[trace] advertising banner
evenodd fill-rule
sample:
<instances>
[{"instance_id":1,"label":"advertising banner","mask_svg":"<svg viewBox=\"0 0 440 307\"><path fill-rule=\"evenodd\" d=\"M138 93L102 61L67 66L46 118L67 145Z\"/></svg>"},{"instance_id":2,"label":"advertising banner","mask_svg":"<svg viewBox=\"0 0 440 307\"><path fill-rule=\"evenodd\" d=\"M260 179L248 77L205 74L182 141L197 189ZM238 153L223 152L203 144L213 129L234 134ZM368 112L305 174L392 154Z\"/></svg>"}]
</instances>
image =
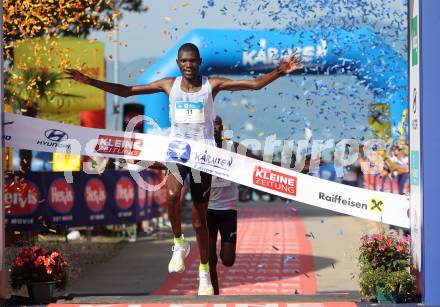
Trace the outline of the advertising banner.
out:
<instances>
[{"instance_id":1,"label":"advertising banner","mask_svg":"<svg viewBox=\"0 0 440 307\"><path fill-rule=\"evenodd\" d=\"M107 171L100 175L91 175L81 172L73 173L73 183L67 182L63 172L38 172L30 173L21 181L5 180L4 196L5 200L5 220L6 228L13 229L40 230L61 227L92 226L114 224L130 224L160 216L158 195L160 191L147 191L136 183L131 177L130 173L126 171ZM159 171L139 172L139 174L145 181L154 184L159 183Z\"/></svg>"},{"instance_id":2,"label":"advertising banner","mask_svg":"<svg viewBox=\"0 0 440 307\"><path fill-rule=\"evenodd\" d=\"M254 159L201 142L151 134L129 133L100 129L86 128L55 123L33 118L25 118L19 115L8 114L7 119L13 124L5 126L5 133L11 136L10 141L5 143L20 148L42 151L72 153L93 156L102 156L112 158L119 158L149 161L170 162L178 163L237 183L279 196L341 213L403 227L409 228L409 202L407 196L363 189L340 184L311 176ZM61 141L48 140L45 136L49 131L55 131L59 134L66 135L66 139Z\"/></svg>"}]
</instances>

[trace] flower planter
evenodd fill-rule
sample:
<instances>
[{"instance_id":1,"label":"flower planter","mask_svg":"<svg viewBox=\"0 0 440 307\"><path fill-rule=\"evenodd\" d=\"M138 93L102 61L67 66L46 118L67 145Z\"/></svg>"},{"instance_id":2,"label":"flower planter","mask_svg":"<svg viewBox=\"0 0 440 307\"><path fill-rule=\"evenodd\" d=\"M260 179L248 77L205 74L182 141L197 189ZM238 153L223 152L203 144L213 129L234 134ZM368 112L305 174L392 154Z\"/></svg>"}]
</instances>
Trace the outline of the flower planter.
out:
<instances>
[{"instance_id":1,"label":"flower planter","mask_svg":"<svg viewBox=\"0 0 440 307\"><path fill-rule=\"evenodd\" d=\"M396 289L392 292L391 293L382 287L380 287L376 285L376 292L377 300L379 304L396 304L398 300L398 288Z\"/></svg>"},{"instance_id":2,"label":"flower planter","mask_svg":"<svg viewBox=\"0 0 440 307\"><path fill-rule=\"evenodd\" d=\"M49 304L51 301L53 297L53 290L56 283L55 281L50 281L46 282L28 282L27 285L28 293L33 303L38 304Z\"/></svg>"}]
</instances>

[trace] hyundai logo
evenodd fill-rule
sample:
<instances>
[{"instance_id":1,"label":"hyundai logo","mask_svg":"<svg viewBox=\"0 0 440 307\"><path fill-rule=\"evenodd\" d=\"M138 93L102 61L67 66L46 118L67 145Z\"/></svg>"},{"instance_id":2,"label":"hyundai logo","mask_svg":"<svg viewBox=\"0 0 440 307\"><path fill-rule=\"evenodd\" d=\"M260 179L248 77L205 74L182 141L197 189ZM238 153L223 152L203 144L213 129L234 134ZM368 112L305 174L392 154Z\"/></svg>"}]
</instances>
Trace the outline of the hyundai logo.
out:
<instances>
[{"instance_id":1,"label":"hyundai logo","mask_svg":"<svg viewBox=\"0 0 440 307\"><path fill-rule=\"evenodd\" d=\"M68 135L66 132L56 129L49 129L45 131L45 134L46 138L52 141L59 142L66 140L70 137Z\"/></svg>"}]
</instances>

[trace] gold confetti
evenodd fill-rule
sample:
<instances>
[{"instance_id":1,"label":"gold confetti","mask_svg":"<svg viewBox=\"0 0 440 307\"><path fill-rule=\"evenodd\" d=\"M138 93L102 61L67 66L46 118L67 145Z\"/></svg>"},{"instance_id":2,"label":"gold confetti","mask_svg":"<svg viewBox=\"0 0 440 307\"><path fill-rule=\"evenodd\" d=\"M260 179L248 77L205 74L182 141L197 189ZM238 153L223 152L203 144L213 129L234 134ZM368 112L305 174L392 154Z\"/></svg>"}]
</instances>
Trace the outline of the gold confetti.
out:
<instances>
[{"instance_id":1,"label":"gold confetti","mask_svg":"<svg viewBox=\"0 0 440 307\"><path fill-rule=\"evenodd\" d=\"M164 19L166 21L170 21L173 19L171 17L167 16L165 16Z\"/></svg>"},{"instance_id":2,"label":"gold confetti","mask_svg":"<svg viewBox=\"0 0 440 307\"><path fill-rule=\"evenodd\" d=\"M49 231L53 233L57 233L58 232L54 229L49 228Z\"/></svg>"},{"instance_id":3,"label":"gold confetti","mask_svg":"<svg viewBox=\"0 0 440 307\"><path fill-rule=\"evenodd\" d=\"M260 137L264 136L265 133L263 132L259 132L257 135Z\"/></svg>"},{"instance_id":4,"label":"gold confetti","mask_svg":"<svg viewBox=\"0 0 440 307\"><path fill-rule=\"evenodd\" d=\"M253 113L256 111L255 108L251 107L249 109L248 107L248 112Z\"/></svg>"}]
</instances>

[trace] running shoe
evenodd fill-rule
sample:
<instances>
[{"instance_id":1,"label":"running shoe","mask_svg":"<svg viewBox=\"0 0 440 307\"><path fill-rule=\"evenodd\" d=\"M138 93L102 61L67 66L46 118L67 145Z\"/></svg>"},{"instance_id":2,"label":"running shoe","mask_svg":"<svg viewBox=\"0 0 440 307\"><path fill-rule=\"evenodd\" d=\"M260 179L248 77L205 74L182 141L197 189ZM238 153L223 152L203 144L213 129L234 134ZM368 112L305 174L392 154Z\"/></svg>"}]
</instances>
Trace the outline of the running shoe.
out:
<instances>
[{"instance_id":1,"label":"running shoe","mask_svg":"<svg viewBox=\"0 0 440 307\"><path fill-rule=\"evenodd\" d=\"M199 271L199 282L198 295L214 295L214 291L213 287L211 283L210 275L209 271Z\"/></svg>"},{"instance_id":2,"label":"running shoe","mask_svg":"<svg viewBox=\"0 0 440 307\"><path fill-rule=\"evenodd\" d=\"M190 245L187 241L182 244L177 244L176 242L172 248L173 253L172 257L169 263L168 268L169 273L176 272L176 273L180 273L184 272L185 269L184 260L188 255L190 251Z\"/></svg>"}]
</instances>

